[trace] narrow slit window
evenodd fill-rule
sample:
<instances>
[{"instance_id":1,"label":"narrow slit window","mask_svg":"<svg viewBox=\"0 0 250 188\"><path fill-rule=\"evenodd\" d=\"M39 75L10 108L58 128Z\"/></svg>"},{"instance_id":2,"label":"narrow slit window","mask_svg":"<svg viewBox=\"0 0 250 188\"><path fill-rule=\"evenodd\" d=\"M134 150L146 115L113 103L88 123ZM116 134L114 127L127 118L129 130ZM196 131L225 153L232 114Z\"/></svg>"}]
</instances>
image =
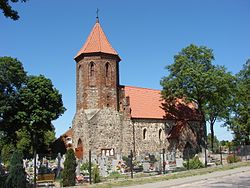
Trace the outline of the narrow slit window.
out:
<instances>
[{"instance_id":1,"label":"narrow slit window","mask_svg":"<svg viewBox=\"0 0 250 188\"><path fill-rule=\"evenodd\" d=\"M145 129L147 128L143 129L143 140L146 140L147 138L147 129Z\"/></svg>"},{"instance_id":2,"label":"narrow slit window","mask_svg":"<svg viewBox=\"0 0 250 188\"><path fill-rule=\"evenodd\" d=\"M159 132L159 139L161 142L162 138L162 129L160 129Z\"/></svg>"},{"instance_id":3,"label":"narrow slit window","mask_svg":"<svg viewBox=\"0 0 250 188\"><path fill-rule=\"evenodd\" d=\"M109 77L109 70L110 72L109 68L110 70L109 63L106 63L105 68L105 73L106 77Z\"/></svg>"}]
</instances>

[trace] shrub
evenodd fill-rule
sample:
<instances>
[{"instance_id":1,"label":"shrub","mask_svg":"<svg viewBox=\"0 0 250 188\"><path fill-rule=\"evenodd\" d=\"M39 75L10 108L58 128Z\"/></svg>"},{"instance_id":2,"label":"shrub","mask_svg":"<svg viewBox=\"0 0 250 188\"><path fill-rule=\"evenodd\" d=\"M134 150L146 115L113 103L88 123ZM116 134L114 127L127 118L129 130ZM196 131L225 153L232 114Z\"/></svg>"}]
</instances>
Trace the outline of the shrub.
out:
<instances>
[{"instance_id":1,"label":"shrub","mask_svg":"<svg viewBox=\"0 0 250 188\"><path fill-rule=\"evenodd\" d=\"M240 160L240 158L238 156L234 155L228 155L227 158L227 163L233 163L241 161Z\"/></svg>"},{"instance_id":2,"label":"shrub","mask_svg":"<svg viewBox=\"0 0 250 188\"><path fill-rule=\"evenodd\" d=\"M6 184L8 188L15 188L20 187L25 188L26 186L26 179L25 170L23 167L22 153L18 152L20 151L15 151L12 156L10 160L10 165L9 174L6 181Z\"/></svg>"},{"instance_id":3,"label":"shrub","mask_svg":"<svg viewBox=\"0 0 250 188\"><path fill-rule=\"evenodd\" d=\"M195 156L195 157L189 160L189 162L187 161L183 163L183 166L188 169L195 169L204 168L204 166L202 162L200 161L198 156Z\"/></svg>"},{"instance_id":4,"label":"shrub","mask_svg":"<svg viewBox=\"0 0 250 188\"><path fill-rule=\"evenodd\" d=\"M117 179L123 177L123 175L122 175L118 172L116 171L114 171L110 173L109 178L110 179Z\"/></svg>"},{"instance_id":5,"label":"shrub","mask_svg":"<svg viewBox=\"0 0 250 188\"><path fill-rule=\"evenodd\" d=\"M62 182L63 186L73 186L75 185L76 173L75 174L77 163L76 165L76 160L73 149L69 149L66 154L66 158L64 164L64 169L62 173L62 180L63 178Z\"/></svg>"},{"instance_id":6,"label":"shrub","mask_svg":"<svg viewBox=\"0 0 250 188\"><path fill-rule=\"evenodd\" d=\"M93 170L93 182L95 183L99 183L100 182L100 178L99 169L97 165L94 165Z\"/></svg>"},{"instance_id":7,"label":"shrub","mask_svg":"<svg viewBox=\"0 0 250 188\"><path fill-rule=\"evenodd\" d=\"M84 163L82 163L82 165L80 166L80 170L86 174L89 174L89 162L88 161ZM91 161L91 169L92 169L94 165Z\"/></svg>"},{"instance_id":8,"label":"shrub","mask_svg":"<svg viewBox=\"0 0 250 188\"><path fill-rule=\"evenodd\" d=\"M130 160L127 156L123 156L122 159L128 166L130 163L131 158Z\"/></svg>"}]
</instances>

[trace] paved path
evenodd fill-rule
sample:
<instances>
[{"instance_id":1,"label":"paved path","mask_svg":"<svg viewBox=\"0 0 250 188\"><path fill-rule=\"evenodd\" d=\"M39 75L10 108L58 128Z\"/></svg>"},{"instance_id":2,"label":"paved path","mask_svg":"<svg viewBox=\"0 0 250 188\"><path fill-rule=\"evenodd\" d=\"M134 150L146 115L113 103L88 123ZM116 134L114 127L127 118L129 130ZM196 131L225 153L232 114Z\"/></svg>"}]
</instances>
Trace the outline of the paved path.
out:
<instances>
[{"instance_id":1,"label":"paved path","mask_svg":"<svg viewBox=\"0 0 250 188\"><path fill-rule=\"evenodd\" d=\"M250 168L249 166L247 167L242 167L224 171L219 171L206 174L202 175L192 176L193 177L182 178L164 181L153 183L151 183L140 185L124 187L125 188L167 188L171 187L178 188L190 188L207 187L211 187L215 188L216 187L220 188L231 187L235 187L250 188Z\"/></svg>"}]
</instances>

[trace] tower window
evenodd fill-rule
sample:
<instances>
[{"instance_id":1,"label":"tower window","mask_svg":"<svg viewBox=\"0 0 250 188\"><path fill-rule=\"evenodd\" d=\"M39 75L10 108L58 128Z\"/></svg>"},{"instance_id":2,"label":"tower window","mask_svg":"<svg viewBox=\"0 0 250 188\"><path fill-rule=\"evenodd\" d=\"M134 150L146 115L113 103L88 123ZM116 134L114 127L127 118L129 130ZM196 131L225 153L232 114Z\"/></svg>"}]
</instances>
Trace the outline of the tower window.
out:
<instances>
[{"instance_id":1,"label":"tower window","mask_svg":"<svg viewBox=\"0 0 250 188\"><path fill-rule=\"evenodd\" d=\"M95 70L94 71L95 67L95 66L93 62L91 62L90 65L90 77L94 76Z\"/></svg>"},{"instance_id":2,"label":"tower window","mask_svg":"<svg viewBox=\"0 0 250 188\"><path fill-rule=\"evenodd\" d=\"M143 140L146 140L147 138L147 129L145 127L143 130Z\"/></svg>"},{"instance_id":3,"label":"tower window","mask_svg":"<svg viewBox=\"0 0 250 188\"><path fill-rule=\"evenodd\" d=\"M94 62L90 62L89 67L89 85L91 86L95 86L96 80L95 76L96 72L95 74L96 70L95 71L96 67L95 69L95 63Z\"/></svg>"},{"instance_id":4,"label":"tower window","mask_svg":"<svg viewBox=\"0 0 250 188\"><path fill-rule=\"evenodd\" d=\"M106 63L105 67L105 71L106 77L109 77L109 70L110 72L109 68L110 70L109 63Z\"/></svg>"},{"instance_id":5,"label":"tower window","mask_svg":"<svg viewBox=\"0 0 250 188\"><path fill-rule=\"evenodd\" d=\"M162 129L159 129L159 140L162 141Z\"/></svg>"},{"instance_id":6,"label":"tower window","mask_svg":"<svg viewBox=\"0 0 250 188\"><path fill-rule=\"evenodd\" d=\"M105 65L105 72L106 86L110 86L111 84L111 67L109 63L107 62Z\"/></svg>"}]
</instances>

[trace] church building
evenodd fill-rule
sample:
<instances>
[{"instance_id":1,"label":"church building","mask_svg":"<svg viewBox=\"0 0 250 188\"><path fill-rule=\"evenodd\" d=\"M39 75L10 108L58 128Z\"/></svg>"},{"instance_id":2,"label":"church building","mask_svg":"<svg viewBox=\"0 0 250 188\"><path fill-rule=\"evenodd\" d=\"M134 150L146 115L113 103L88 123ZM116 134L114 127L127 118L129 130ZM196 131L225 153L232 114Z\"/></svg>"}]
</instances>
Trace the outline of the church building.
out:
<instances>
[{"instance_id":1,"label":"church building","mask_svg":"<svg viewBox=\"0 0 250 188\"><path fill-rule=\"evenodd\" d=\"M186 148L190 149L196 154L200 149L201 131L199 118L197 116L195 105L185 104L180 100L176 101L177 106L186 107L180 110L180 115L176 116L165 110L162 106L163 101L161 97L161 91L159 90L130 86L124 86L119 83L119 63L121 59L116 51L109 42L97 18L96 22L85 43L74 58L76 62L76 112L72 124L72 146L76 153L77 158L82 159L87 158L89 149L96 156L107 156L114 157L129 156L131 149L135 157L160 152L164 149L167 151L175 151L177 156L184 157Z\"/></svg>"}]
</instances>

